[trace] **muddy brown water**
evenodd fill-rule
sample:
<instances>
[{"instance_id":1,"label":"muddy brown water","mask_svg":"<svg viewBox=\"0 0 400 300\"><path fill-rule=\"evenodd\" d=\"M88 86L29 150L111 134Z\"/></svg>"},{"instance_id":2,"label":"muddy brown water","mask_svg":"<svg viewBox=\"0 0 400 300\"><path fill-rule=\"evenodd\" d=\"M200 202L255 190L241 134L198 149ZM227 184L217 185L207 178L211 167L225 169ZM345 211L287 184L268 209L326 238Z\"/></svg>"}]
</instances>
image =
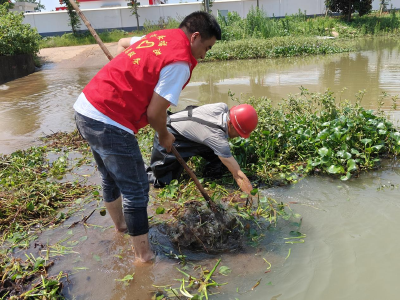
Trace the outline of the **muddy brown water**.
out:
<instances>
[{"instance_id":1,"label":"muddy brown water","mask_svg":"<svg viewBox=\"0 0 400 300\"><path fill-rule=\"evenodd\" d=\"M264 231L266 236L256 248L246 245L242 251L211 256L200 254L188 254L189 268L185 271L196 276L193 265L201 265L210 270L219 258L223 259L220 265L229 267L232 272L227 276L218 275L213 278L218 282L227 284L211 291L215 293L209 299L340 300L398 299L400 291L398 280L400 265L398 254L400 242L397 236L400 225L400 204L399 199L400 171L398 162L391 162L378 169L346 182L324 177L309 177L292 186L269 189L262 193L289 204L293 211L303 216L300 228L292 222L281 222L275 230ZM384 90L391 95L399 94L400 61L399 41L385 39L361 41L362 52L316 57L269 60L238 61L201 64L195 70L191 83L183 92L178 109L190 104L203 104L221 101L234 105L227 94L229 90L239 96L267 96L277 103L289 93L297 93L300 85L312 91L321 92L328 88L338 92L347 87L343 93L337 93L343 98L353 99L358 90L368 90L362 105L376 109L379 96ZM68 229L71 224L98 207L96 201L69 219L63 227L44 232L39 241L51 245L68 238L63 244L75 252L58 257L50 273L55 274L62 270L71 273L64 291L68 299L151 299L151 291L157 290L156 286L179 285L177 280L185 277L176 268L183 268L178 259L159 254L153 265L134 266L131 246L126 236L115 233L109 216L101 217L97 210L90 219L88 228L81 225ZM8 153L33 144L39 136L53 132L73 129L72 106L80 91L101 66L83 63L79 66L49 65L31 75L0 86L0 153ZM307 235L304 243L288 244L286 238L293 229ZM127 285L117 280L134 273L134 280ZM154 245L167 243L156 234L152 233ZM80 172L90 174L96 183L97 176L90 168ZM40 248L30 250L37 256ZM384 107L389 108L391 102L386 100ZM270 271L264 259L271 263ZM253 288L261 278L259 285Z\"/></svg>"}]
</instances>

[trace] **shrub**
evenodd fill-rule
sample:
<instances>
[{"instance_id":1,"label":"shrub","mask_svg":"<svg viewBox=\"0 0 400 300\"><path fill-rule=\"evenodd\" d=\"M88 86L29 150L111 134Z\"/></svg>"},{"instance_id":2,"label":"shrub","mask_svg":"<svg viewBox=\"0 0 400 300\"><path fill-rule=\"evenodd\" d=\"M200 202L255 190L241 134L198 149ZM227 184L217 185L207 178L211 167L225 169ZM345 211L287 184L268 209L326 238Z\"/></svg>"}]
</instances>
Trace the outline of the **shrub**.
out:
<instances>
[{"instance_id":1,"label":"shrub","mask_svg":"<svg viewBox=\"0 0 400 300\"><path fill-rule=\"evenodd\" d=\"M0 55L4 56L9 55L7 56L22 54L36 54L39 50L39 42L41 38L36 29L32 29L30 25L22 24L23 14L19 14L8 12L4 5L0 5Z\"/></svg>"}]
</instances>

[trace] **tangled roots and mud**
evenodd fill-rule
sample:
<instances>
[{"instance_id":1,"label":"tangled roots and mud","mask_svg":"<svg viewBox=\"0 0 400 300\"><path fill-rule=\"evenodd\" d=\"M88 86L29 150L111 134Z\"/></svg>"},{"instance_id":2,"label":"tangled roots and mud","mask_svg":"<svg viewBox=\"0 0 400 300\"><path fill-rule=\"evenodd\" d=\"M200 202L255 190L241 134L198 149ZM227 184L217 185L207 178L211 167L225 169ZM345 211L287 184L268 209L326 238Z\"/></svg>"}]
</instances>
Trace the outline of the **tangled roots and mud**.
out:
<instances>
[{"instance_id":1,"label":"tangled roots and mud","mask_svg":"<svg viewBox=\"0 0 400 300\"><path fill-rule=\"evenodd\" d=\"M164 234L168 235L172 243L181 248L182 247L192 251L204 251L210 254L229 251L234 251L240 249L242 245L241 241L241 237L238 224L235 216L227 211L221 211L220 216L216 216L216 214L208 208L205 202L193 201L188 201L180 211L174 222L170 222L162 225L160 229Z\"/></svg>"}]
</instances>

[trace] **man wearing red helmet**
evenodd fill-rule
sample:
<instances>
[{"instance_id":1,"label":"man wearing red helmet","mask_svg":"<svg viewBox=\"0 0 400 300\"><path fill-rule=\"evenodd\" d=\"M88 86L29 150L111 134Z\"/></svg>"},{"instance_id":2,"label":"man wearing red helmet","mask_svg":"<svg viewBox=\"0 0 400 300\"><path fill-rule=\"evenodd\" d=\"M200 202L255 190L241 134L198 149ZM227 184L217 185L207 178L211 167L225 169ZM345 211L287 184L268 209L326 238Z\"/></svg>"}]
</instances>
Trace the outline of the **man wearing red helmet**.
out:
<instances>
[{"instance_id":1,"label":"man wearing red helmet","mask_svg":"<svg viewBox=\"0 0 400 300\"><path fill-rule=\"evenodd\" d=\"M193 106L189 106L185 110L169 115L167 126L168 131L174 135L175 139L174 145L182 157L185 161L189 160L192 156L201 156L208 162L203 175L215 177L221 176L225 167L231 172L238 185L242 191L249 194L253 188L248 178L241 170L239 165L231 153L229 145L228 138L233 138L237 137L248 138L257 125L258 119L255 109L250 104L243 104L232 107L230 111L225 103L216 103L197 107ZM168 153L159 143L157 133L154 139L153 150L151 158L150 167L147 169L150 182L154 182L154 187L161 187L169 183L174 179L179 179L182 172L183 168L172 153Z\"/></svg>"}]
</instances>

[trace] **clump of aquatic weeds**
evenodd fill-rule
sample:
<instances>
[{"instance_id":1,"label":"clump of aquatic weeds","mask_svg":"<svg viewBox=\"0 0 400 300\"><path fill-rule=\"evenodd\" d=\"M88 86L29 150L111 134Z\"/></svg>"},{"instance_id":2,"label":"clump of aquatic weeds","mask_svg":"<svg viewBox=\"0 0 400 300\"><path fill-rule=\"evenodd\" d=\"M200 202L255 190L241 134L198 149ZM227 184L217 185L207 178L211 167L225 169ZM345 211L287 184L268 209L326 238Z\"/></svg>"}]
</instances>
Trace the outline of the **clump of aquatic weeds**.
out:
<instances>
[{"instance_id":1,"label":"clump of aquatic weeds","mask_svg":"<svg viewBox=\"0 0 400 300\"><path fill-rule=\"evenodd\" d=\"M270 226L276 225L277 219L281 217L287 219L293 214L288 206L278 202L266 196L260 199L257 188L253 190L250 196L237 191L229 191L222 186L212 182L205 182L205 187L208 191L211 199L216 203L220 210L222 217L217 217L213 211L208 207L206 202L192 181L184 181L179 183L175 180L160 191L155 200L158 206L156 210L156 216L168 212L173 217L164 222L156 222L158 230L169 237L170 241L179 249L186 249L192 251L199 251L211 254L236 251L243 247L243 242L250 238L250 244L256 245L263 235L253 234L248 234L253 227L261 231Z\"/></svg>"},{"instance_id":2,"label":"clump of aquatic weeds","mask_svg":"<svg viewBox=\"0 0 400 300\"><path fill-rule=\"evenodd\" d=\"M26 255L26 260L15 258L5 257L1 265L0 293L1 299L64 299L60 294L63 286L61 279L68 276L61 271L57 276L48 276L47 271L54 263L47 258L39 257L35 258L31 253L31 256Z\"/></svg>"},{"instance_id":3,"label":"clump of aquatic weeds","mask_svg":"<svg viewBox=\"0 0 400 300\"><path fill-rule=\"evenodd\" d=\"M193 269L195 271L199 271L199 276L194 276L189 274L178 268L176 269L185 276L181 279L176 279L181 282L179 288L174 288L171 286L167 286L163 287L164 291L157 291L152 299L158 300L167 299L181 299L182 296L188 299L209 299L208 297L210 294L209 288L221 286L227 283L220 284L213 280L212 277L216 271L222 259L218 259L218 260L214 266L210 271L200 265L194 266ZM222 267L227 269L227 267ZM221 274L221 267L220 271Z\"/></svg>"},{"instance_id":4,"label":"clump of aquatic weeds","mask_svg":"<svg viewBox=\"0 0 400 300\"><path fill-rule=\"evenodd\" d=\"M295 182L305 175L310 174L327 174L339 177L343 181L359 175L361 171L376 168L379 164L381 158L388 158L400 154L400 133L397 128L390 120L386 111L382 109L383 105L389 106L393 109L397 108L395 96L390 99L384 92L378 100L378 105L376 111L366 109L361 106L361 102L365 95L365 91L360 91L353 102L346 100L336 100L334 93L328 90L322 94L309 92L306 88L301 88L300 94L291 96L287 99L282 100L276 107L266 98L252 98L247 101L257 109L260 123L247 141L239 138L231 142L231 148L241 167L251 174L255 175L262 181L268 184L283 184Z\"/></svg>"},{"instance_id":5,"label":"clump of aquatic weeds","mask_svg":"<svg viewBox=\"0 0 400 300\"><path fill-rule=\"evenodd\" d=\"M31 241L35 239L40 232L51 225L56 226L68 218L78 207L77 202L83 203L82 198L92 199L99 195L97 187L88 185L83 181L63 182L59 180L74 167L85 162L88 158L88 147L75 131L71 134L59 133L44 138L48 145L17 151L9 155L0 156L0 295L0 299L63 299L61 292L62 287L61 280L66 274L60 274L54 277L48 277L47 270L53 263L48 257L37 257L27 256L25 260L13 256L17 250L28 248ZM81 152L79 161L71 166L67 153L72 150ZM61 212L62 208L71 208Z\"/></svg>"}]
</instances>

